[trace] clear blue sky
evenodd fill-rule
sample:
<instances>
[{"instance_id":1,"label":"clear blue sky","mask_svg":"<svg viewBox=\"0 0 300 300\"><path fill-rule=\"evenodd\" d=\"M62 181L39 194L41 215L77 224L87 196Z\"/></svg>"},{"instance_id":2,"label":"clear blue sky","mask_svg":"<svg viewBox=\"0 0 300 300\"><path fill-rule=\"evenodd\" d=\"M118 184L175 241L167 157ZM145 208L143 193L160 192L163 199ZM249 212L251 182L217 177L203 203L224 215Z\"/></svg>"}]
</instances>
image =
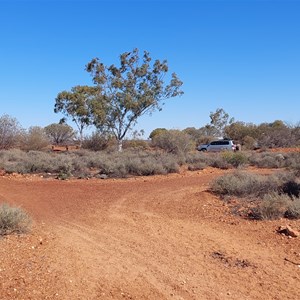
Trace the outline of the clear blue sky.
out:
<instances>
[{"instance_id":1,"label":"clear blue sky","mask_svg":"<svg viewBox=\"0 0 300 300\"><path fill-rule=\"evenodd\" d=\"M170 71L175 71L184 83L183 89L185 93L182 97L167 100L162 112L156 112L151 116L145 116L140 119L135 129L144 129L147 136L155 128L160 127L182 129L189 127L199 128L209 122L209 113L221 107L237 120L256 123L269 122L279 119L294 124L300 121L300 1L249 1L245 0L227 1L174 1L168 0L112 1L58 1L52 0L28 1L0 0L0 115L7 114L17 118L24 128L34 125L45 126L59 120L61 116L53 113L55 97L58 93L79 84L92 84L90 76L84 69L86 64L94 57L98 57L106 64L118 63L119 54L136 48L149 51L154 59L167 59Z\"/></svg>"}]
</instances>

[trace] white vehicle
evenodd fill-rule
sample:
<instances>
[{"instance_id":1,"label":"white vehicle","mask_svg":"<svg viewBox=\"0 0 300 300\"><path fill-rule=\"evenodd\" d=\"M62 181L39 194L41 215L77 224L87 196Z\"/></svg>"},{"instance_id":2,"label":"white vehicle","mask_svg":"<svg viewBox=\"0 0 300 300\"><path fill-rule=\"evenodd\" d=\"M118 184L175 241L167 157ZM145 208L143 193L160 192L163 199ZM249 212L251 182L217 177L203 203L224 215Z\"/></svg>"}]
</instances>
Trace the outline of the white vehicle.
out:
<instances>
[{"instance_id":1,"label":"white vehicle","mask_svg":"<svg viewBox=\"0 0 300 300\"><path fill-rule=\"evenodd\" d=\"M203 144L198 146L197 149L200 151L216 152L225 151L236 151L236 146L232 140L217 140L212 142L208 144Z\"/></svg>"}]
</instances>

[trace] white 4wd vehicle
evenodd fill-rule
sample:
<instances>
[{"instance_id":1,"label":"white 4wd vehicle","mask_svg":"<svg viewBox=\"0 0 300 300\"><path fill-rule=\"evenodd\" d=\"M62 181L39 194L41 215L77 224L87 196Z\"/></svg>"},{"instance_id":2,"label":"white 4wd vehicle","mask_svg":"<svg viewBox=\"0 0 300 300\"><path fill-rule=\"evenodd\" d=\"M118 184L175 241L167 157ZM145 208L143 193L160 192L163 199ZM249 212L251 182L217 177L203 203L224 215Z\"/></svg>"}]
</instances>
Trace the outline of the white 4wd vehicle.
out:
<instances>
[{"instance_id":1,"label":"white 4wd vehicle","mask_svg":"<svg viewBox=\"0 0 300 300\"><path fill-rule=\"evenodd\" d=\"M196 148L200 151L218 152L221 151L237 151L236 146L232 140L217 140L207 144L200 145Z\"/></svg>"}]
</instances>

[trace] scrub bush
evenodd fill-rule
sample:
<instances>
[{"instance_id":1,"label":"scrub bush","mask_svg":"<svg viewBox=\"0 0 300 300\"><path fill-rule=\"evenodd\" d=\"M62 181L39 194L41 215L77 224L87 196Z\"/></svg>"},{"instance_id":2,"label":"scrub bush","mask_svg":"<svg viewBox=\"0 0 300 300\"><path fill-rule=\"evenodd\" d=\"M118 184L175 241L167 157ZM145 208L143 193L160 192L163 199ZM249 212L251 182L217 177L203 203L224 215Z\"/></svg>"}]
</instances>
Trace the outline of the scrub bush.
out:
<instances>
[{"instance_id":1,"label":"scrub bush","mask_svg":"<svg viewBox=\"0 0 300 300\"><path fill-rule=\"evenodd\" d=\"M14 233L25 233L29 231L31 223L31 219L27 213L22 209L18 207L13 207L5 203L0 205L0 235L6 235Z\"/></svg>"}]
</instances>

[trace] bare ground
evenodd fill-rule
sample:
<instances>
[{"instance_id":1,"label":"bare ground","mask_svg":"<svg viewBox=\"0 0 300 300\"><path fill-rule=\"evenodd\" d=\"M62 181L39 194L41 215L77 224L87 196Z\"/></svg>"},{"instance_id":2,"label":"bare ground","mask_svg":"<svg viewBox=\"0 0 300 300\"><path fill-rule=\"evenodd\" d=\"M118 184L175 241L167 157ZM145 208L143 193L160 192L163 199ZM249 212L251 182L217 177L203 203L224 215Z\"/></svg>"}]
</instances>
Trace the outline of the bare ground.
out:
<instances>
[{"instance_id":1,"label":"bare ground","mask_svg":"<svg viewBox=\"0 0 300 300\"><path fill-rule=\"evenodd\" d=\"M0 299L188 299L300 299L300 238L289 238L276 233L277 226L290 224L295 229L300 229L300 221L251 221L232 215L227 205L208 192L209 182L224 171L208 169L203 171L172 175L113 180L78 180L62 181L30 177L14 178L0 177L0 200L23 206L32 216L35 223L31 234L18 236L11 236L0 239Z\"/></svg>"}]
</instances>

